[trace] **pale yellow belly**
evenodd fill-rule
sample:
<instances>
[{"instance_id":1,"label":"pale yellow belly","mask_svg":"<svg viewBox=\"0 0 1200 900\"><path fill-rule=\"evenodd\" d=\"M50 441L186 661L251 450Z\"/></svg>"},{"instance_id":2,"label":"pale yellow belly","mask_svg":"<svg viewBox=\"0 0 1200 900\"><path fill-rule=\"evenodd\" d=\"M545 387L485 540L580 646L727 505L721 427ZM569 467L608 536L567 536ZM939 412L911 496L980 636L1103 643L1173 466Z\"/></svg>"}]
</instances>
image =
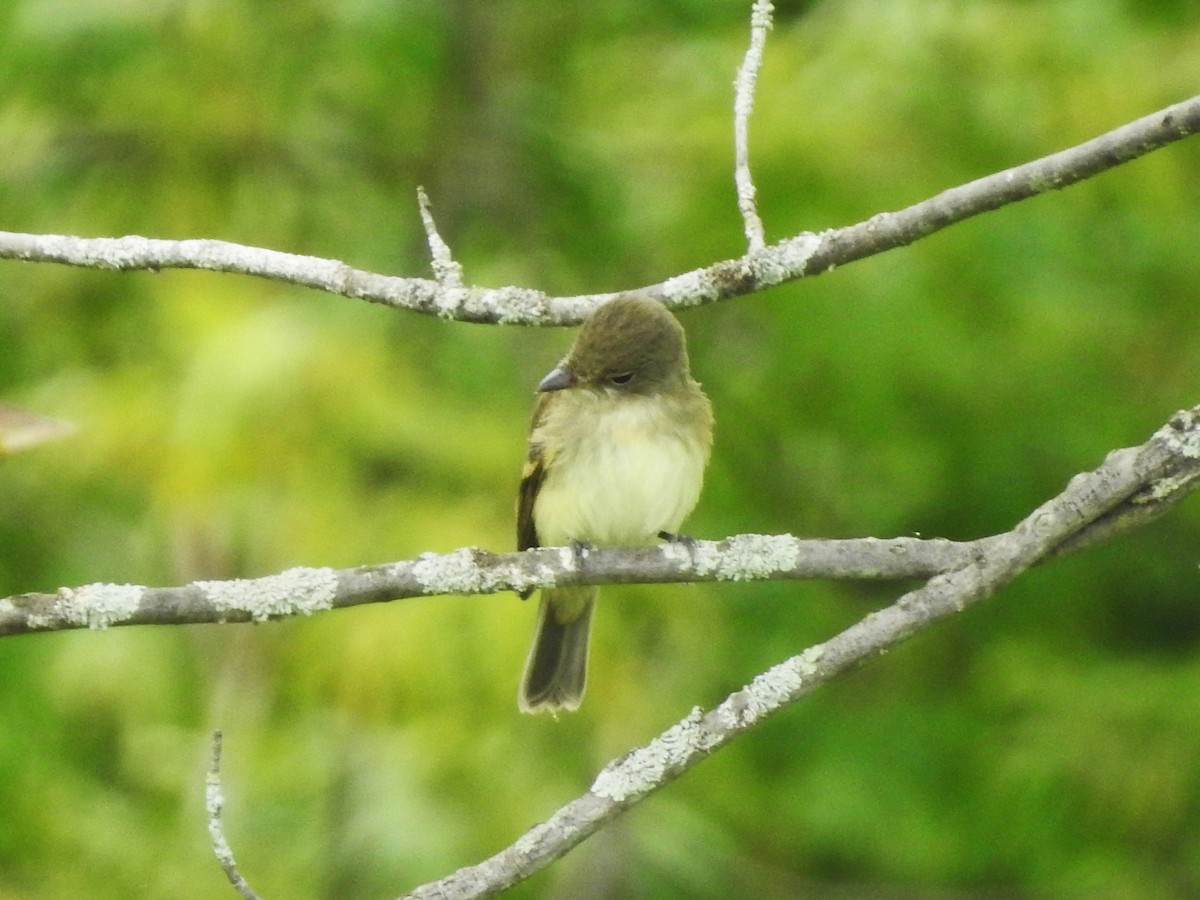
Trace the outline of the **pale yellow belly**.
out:
<instances>
[{"instance_id":1,"label":"pale yellow belly","mask_svg":"<svg viewBox=\"0 0 1200 900\"><path fill-rule=\"evenodd\" d=\"M663 421L641 403L628 405L593 416L581 436L557 454L546 475L533 510L540 542L546 546L581 541L602 545L632 545L652 542L661 531L675 533L698 500L708 446L696 438L678 434L678 427Z\"/></svg>"}]
</instances>

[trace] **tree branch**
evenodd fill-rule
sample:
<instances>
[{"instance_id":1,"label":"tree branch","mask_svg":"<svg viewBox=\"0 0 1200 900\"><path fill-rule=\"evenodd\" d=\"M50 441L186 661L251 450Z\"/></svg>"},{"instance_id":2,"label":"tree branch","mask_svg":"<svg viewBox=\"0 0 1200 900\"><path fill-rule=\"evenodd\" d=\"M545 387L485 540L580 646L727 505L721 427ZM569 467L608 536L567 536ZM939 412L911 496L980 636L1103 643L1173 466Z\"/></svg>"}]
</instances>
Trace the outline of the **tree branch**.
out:
<instances>
[{"instance_id":1,"label":"tree branch","mask_svg":"<svg viewBox=\"0 0 1200 900\"><path fill-rule=\"evenodd\" d=\"M8 403L0 402L0 458L66 437L75 431L75 426L70 423L42 416Z\"/></svg>"},{"instance_id":2,"label":"tree branch","mask_svg":"<svg viewBox=\"0 0 1200 900\"><path fill-rule=\"evenodd\" d=\"M230 882L241 896L246 900L261 900L239 872L231 849L225 837L221 819L224 802L220 779L220 764L222 748L222 731L213 732L210 764L206 778L206 812L211 844L214 854Z\"/></svg>"},{"instance_id":3,"label":"tree branch","mask_svg":"<svg viewBox=\"0 0 1200 900\"><path fill-rule=\"evenodd\" d=\"M1144 117L1067 150L955 187L900 211L876 215L864 222L815 234L805 232L744 255L637 289L678 307L723 300L822 272L911 242L981 213L1084 180L1200 131L1200 95ZM123 270L200 269L257 276L461 321L532 325L577 325L592 308L620 293L554 297L529 288L444 287L434 280L380 275L355 269L341 262L212 240L163 240L140 237L92 238L0 232L0 258Z\"/></svg>"},{"instance_id":4,"label":"tree branch","mask_svg":"<svg viewBox=\"0 0 1200 900\"><path fill-rule=\"evenodd\" d=\"M739 536L720 543L700 542L691 553L676 543L652 550L592 551L584 569L611 567L612 580L644 580L618 577L643 553L642 562L687 564L698 578L755 578L804 571L854 571L858 577L908 577L938 569L923 587L902 595L893 605L870 614L836 636L770 668L706 713L698 707L655 739L604 767L588 790L492 857L412 890L408 900L467 900L492 896L520 882L562 856L626 810L667 785L708 756L849 669L893 647L910 636L989 597L1028 568L1058 552L1091 544L1079 539L1094 529L1105 539L1141 524L1173 505L1200 482L1200 406L1177 414L1142 446L1112 451L1098 469L1074 476L1061 494L1036 509L1009 532L964 545L942 540L799 541L791 536ZM427 566L466 585L478 577L467 550L439 557L429 553L414 563L333 573L364 582L358 602L389 584L398 570ZM220 825L222 801L219 778L220 732L216 732L207 783L208 824L216 856L236 889L248 900L256 897L238 871ZM566 548L489 558L491 564L514 567L496 578L515 588L529 559L555 570L562 583L594 583L594 573L573 570L574 551ZM270 578L251 582L199 583L179 591L256 586L266 595ZM798 547L811 551L802 562L795 558Z\"/></svg>"},{"instance_id":5,"label":"tree branch","mask_svg":"<svg viewBox=\"0 0 1200 900\"><path fill-rule=\"evenodd\" d=\"M697 708L653 741L624 755L601 771L589 790L491 858L418 888L406 896L415 900L461 900L491 896L515 884L569 851L622 812L679 777L704 758L850 668L893 647L911 635L980 602L1093 523L1184 469L1193 473L1200 464L1200 412L1199 408L1178 414L1142 447L1113 451L1096 471L1075 476L1061 494L1038 508L1013 529L985 546L979 542L972 557L828 640L772 667L707 713Z\"/></svg>"},{"instance_id":6,"label":"tree branch","mask_svg":"<svg viewBox=\"0 0 1200 900\"><path fill-rule=\"evenodd\" d=\"M881 213L862 223L822 234L822 245L810 258L805 274L814 275L840 265L910 243L963 220L1030 197L1067 187L1133 160L1200 131L1200 96L1195 96L1117 128L1074 147L1013 168L1007 169L947 190L923 202L894 213Z\"/></svg>"},{"instance_id":7,"label":"tree branch","mask_svg":"<svg viewBox=\"0 0 1200 900\"><path fill-rule=\"evenodd\" d=\"M430 252L433 272L438 283L447 291L460 290L463 286L463 267L454 260L450 249L439 233L433 218L431 204L423 187L417 186L418 205Z\"/></svg>"},{"instance_id":8,"label":"tree branch","mask_svg":"<svg viewBox=\"0 0 1200 900\"><path fill-rule=\"evenodd\" d=\"M538 548L518 553L498 554L470 547L443 554L426 553L413 560L343 569L295 568L261 578L195 582L174 588L122 584L95 584L61 588L55 593L26 593L0 599L0 637L33 632L146 624L164 625L264 621L417 596L485 594L579 584L650 583L817 579L922 579L957 571L978 559L993 557L1012 537L1013 531L969 542L919 538L808 540L788 535L736 535L720 541L700 541L635 548L593 548L580 558L572 548ZM1142 526L1163 514L1200 485L1200 455L1181 452L1173 454L1149 480L1112 507L1083 522L1053 553L1059 555L1082 550ZM1143 447L1114 454L1145 453L1174 435L1180 441L1192 434L1200 415L1200 407L1179 413Z\"/></svg>"},{"instance_id":9,"label":"tree branch","mask_svg":"<svg viewBox=\"0 0 1200 900\"><path fill-rule=\"evenodd\" d=\"M756 204L756 191L749 168L748 125L753 105L758 72L761 67L767 32L771 29L773 8L771 0L755 0L751 15L751 38L745 57L735 79L734 125L735 135L735 181L738 204L743 220L749 251L755 252L765 248L765 232Z\"/></svg>"}]
</instances>

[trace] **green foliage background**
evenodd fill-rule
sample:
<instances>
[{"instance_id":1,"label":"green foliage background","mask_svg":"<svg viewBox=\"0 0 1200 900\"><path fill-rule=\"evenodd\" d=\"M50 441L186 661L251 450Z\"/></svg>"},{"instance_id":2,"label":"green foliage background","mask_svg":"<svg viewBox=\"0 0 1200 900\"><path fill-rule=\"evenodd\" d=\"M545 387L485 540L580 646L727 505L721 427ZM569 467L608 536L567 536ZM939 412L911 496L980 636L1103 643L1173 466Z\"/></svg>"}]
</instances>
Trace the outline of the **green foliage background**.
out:
<instances>
[{"instance_id":1,"label":"green foliage background","mask_svg":"<svg viewBox=\"0 0 1200 900\"><path fill-rule=\"evenodd\" d=\"M369 270L423 276L429 269L413 193L420 183L472 283L529 285L558 293L627 289L743 252L732 186L731 80L745 48L749 2L346 2L222 0L12 0L0 6L0 229L99 236L211 237L343 260ZM410 601L268 625L119 630L9 638L0 650L0 898L232 897L207 847L201 792L211 730L226 730L227 830L244 872L264 898L384 898L494 852L586 788L602 763L898 595L904 586L802 583L610 589L597 623L590 694L581 713L555 721L518 716L514 697L534 612L511 596ZM1141 535L1028 575L999 598L853 674L741 741L512 894L516 897L1178 897L1200 895L1200 518L1194 501ZM0 595L98 581L159 584L385 561L469 544L507 550L532 387L566 345L568 333L452 324L248 278L181 272L124 274L10 262L0 263L0 397L79 424L76 437L0 464ZM981 535L1003 530L1112 448L1141 442L1177 408L1199 403L1200 143L1191 140L1064 192L1017 205L811 281L685 314L696 372L715 402L719 435L705 496L688 529L697 536L786 531L806 536ZM846 224L1064 147L1194 93L1200 80L1200 10L1187 0L796 1L779 3L752 123L752 156L770 238Z\"/></svg>"}]
</instances>

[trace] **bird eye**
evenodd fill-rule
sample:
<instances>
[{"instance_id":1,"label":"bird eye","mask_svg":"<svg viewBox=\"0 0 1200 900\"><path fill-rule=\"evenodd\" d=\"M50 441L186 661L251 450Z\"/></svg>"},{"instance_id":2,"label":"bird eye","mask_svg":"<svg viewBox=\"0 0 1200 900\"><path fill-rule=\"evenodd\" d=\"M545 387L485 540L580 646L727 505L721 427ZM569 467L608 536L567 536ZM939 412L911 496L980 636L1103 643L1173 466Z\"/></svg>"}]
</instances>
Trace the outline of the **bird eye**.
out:
<instances>
[{"instance_id":1,"label":"bird eye","mask_svg":"<svg viewBox=\"0 0 1200 900\"><path fill-rule=\"evenodd\" d=\"M618 386L627 384L633 379L633 372L622 372L609 376L609 381L613 384Z\"/></svg>"}]
</instances>

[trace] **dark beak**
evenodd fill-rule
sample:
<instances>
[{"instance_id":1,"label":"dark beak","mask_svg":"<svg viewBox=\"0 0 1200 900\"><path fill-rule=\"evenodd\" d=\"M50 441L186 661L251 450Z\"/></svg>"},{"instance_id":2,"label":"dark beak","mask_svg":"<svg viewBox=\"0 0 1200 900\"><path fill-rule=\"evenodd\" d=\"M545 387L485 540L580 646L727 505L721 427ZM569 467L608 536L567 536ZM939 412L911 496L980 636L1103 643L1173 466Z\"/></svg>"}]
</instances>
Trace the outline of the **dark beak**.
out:
<instances>
[{"instance_id":1,"label":"dark beak","mask_svg":"<svg viewBox=\"0 0 1200 900\"><path fill-rule=\"evenodd\" d=\"M543 378L536 388L537 392L546 392L557 391L573 387L578 383L578 376L564 364L557 367Z\"/></svg>"}]
</instances>

